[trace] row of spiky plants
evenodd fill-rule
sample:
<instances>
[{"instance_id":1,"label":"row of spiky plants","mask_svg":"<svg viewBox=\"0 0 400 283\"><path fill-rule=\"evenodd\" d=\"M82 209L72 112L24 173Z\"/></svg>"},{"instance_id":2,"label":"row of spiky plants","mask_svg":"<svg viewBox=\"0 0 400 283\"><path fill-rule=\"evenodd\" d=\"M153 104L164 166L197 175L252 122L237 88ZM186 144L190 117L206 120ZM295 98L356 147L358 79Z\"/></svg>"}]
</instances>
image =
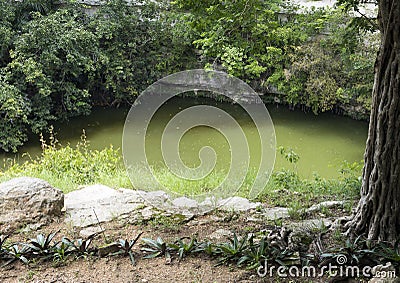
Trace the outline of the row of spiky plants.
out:
<instances>
[{"instance_id":1,"label":"row of spiky plants","mask_svg":"<svg viewBox=\"0 0 400 283\"><path fill-rule=\"evenodd\" d=\"M345 246L332 249L328 252L324 252L315 257L313 261L300 261L300 253L275 246L267 236L260 233L258 234L247 234L241 237L235 234L226 241L219 243L213 243L209 241L200 241L195 237L183 237L169 243L164 241L160 236L155 239L143 238L140 249L144 258L164 257L169 264L174 257L180 262L184 257L202 254L217 260L215 265L228 264L234 264L238 266L244 266L250 269L255 269L263 265L266 261L283 266L298 264L324 264L330 259L334 259L339 255L343 255L349 258L349 262L357 264L362 259L368 259L378 263L389 259L397 268L400 263L400 241L393 246L383 243L366 248L367 241L357 238L354 242L346 241ZM129 257L131 263L135 265L135 258L133 248L138 242L143 233L138 233L132 240L120 239L105 246L112 248L97 247L92 244L96 234L84 239L72 240L64 236L58 241L54 240L58 232L46 234L39 234L34 238L24 242L12 243L8 242L9 237L5 235L0 235L0 265L5 266L17 261L27 264L34 260L52 260L56 262L65 262L68 257L78 258L92 256L99 257L120 255ZM310 258L310 254L305 254L303 259ZM355 263L350 259L356 259Z\"/></svg>"}]
</instances>

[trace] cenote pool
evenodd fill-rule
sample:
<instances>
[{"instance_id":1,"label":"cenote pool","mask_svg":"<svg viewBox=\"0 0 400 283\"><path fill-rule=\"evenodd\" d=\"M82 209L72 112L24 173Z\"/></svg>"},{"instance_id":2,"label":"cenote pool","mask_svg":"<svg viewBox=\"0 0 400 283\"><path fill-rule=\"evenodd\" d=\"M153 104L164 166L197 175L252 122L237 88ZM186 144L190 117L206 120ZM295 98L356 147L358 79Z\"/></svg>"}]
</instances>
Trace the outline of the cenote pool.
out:
<instances>
[{"instance_id":1,"label":"cenote pool","mask_svg":"<svg viewBox=\"0 0 400 283\"><path fill-rule=\"evenodd\" d=\"M362 160L367 136L367 123L326 113L317 116L312 113L305 113L298 110L292 111L282 106L268 105L268 109L275 127L277 147L281 146L293 149L300 157L296 167L299 173L304 177L311 177L314 171L325 178L333 178L338 176L338 171L344 161L353 162ZM100 149L108 146L121 147L124 122L129 109L111 109L95 108L90 116L71 119L68 123L54 124L54 129L61 144L68 144L75 145L79 140L84 128L87 138L90 142L91 148ZM231 114L239 123L248 138L252 157L256 160L260 154L257 150L257 146L253 146L254 140L251 135L258 135L255 126L240 106L208 99L180 98L175 98L162 107L153 118L150 125L146 147L150 162L157 164L162 158L160 147L160 135L167 122L174 114L187 107L206 103L222 109ZM217 152L217 167L229 166L230 157L229 152L229 145L222 134L214 129L202 126L191 129L182 137L179 147L182 160L189 166L198 166L199 161L198 154L199 149L206 145L210 146ZM32 140L20 150L16 158L20 160L22 152L28 152L32 157L40 153L40 147L38 139ZM293 168L277 151L275 166L275 171L284 168ZM13 157L10 153L2 157Z\"/></svg>"}]
</instances>

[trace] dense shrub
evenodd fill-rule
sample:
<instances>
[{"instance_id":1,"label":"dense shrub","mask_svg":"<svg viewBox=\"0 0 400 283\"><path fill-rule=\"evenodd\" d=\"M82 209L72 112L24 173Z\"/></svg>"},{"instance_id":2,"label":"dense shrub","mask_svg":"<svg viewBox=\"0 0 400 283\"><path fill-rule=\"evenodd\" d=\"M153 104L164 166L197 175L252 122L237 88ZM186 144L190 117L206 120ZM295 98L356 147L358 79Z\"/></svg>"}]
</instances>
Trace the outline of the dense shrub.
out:
<instances>
[{"instance_id":1,"label":"dense shrub","mask_svg":"<svg viewBox=\"0 0 400 283\"><path fill-rule=\"evenodd\" d=\"M181 18L192 30L194 37L193 44L201 50L204 67L221 68L231 74L251 82L262 91L271 92L282 101L295 106L305 106L316 113L340 108L345 114L364 119L369 111L373 80L373 66L376 55L378 43L377 36L355 24L351 17L340 8L334 9L312 9L307 11L278 0L272 1L251 0L230 2L210 0L206 1L176 0L175 5L186 14Z\"/></svg>"},{"instance_id":2,"label":"dense shrub","mask_svg":"<svg viewBox=\"0 0 400 283\"><path fill-rule=\"evenodd\" d=\"M293 49L288 54L288 62L283 69L276 72L267 81L276 86L281 93L282 98L292 105L306 105L315 113L322 112L338 107L342 108L346 114L355 117L364 114L364 119L369 113L373 81L373 67L379 42L378 35L364 30L360 30L353 26L345 25L350 21L350 17L339 10L323 11L323 18L324 34L316 36ZM350 108L354 106L359 107L358 114Z\"/></svg>"},{"instance_id":3,"label":"dense shrub","mask_svg":"<svg viewBox=\"0 0 400 283\"><path fill-rule=\"evenodd\" d=\"M14 151L26 141L28 131L39 133L47 128L51 121L65 119L73 116L90 114L92 104L116 105L132 103L135 97L150 84L167 73L183 69L181 62L189 64L190 58L194 58L184 37L171 40L182 29L177 25L172 25L171 18L167 16L164 4L144 1L138 6L132 5L123 0L108 0L92 17L85 13L82 6L68 2L61 6L50 0L30 1L13 1L1 0L0 51L0 99L1 103L0 114L3 119L0 123L2 138L0 144L1 149Z\"/></svg>"}]
</instances>

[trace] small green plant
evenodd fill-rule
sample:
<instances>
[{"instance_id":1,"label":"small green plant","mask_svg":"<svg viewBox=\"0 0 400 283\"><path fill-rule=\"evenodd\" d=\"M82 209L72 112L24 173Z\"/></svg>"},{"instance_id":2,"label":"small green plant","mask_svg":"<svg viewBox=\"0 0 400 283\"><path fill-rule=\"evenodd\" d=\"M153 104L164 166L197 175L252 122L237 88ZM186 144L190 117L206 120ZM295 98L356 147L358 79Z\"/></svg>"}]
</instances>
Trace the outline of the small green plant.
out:
<instances>
[{"instance_id":1,"label":"small green plant","mask_svg":"<svg viewBox=\"0 0 400 283\"><path fill-rule=\"evenodd\" d=\"M298 254L292 251L286 249L284 250L274 247L271 249L271 253L270 257L277 263L282 266L286 266L299 264L300 263L300 259Z\"/></svg>"},{"instance_id":2,"label":"small green plant","mask_svg":"<svg viewBox=\"0 0 400 283\"><path fill-rule=\"evenodd\" d=\"M302 203L298 202L300 201L296 201L291 203L289 208L288 211L290 217L295 220L300 220L304 219L306 213Z\"/></svg>"},{"instance_id":3,"label":"small green plant","mask_svg":"<svg viewBox=\"0 0 400 283\"><path fill-rule=\"evenodd\" d=\"M272 174L275 182L278 187L289 190L295 190L299 188L303 185L301 180L298 174L295 171L283 169Z\"/></svg>"},{"instance_id":4,"label":"small green plant","mask_svg":"<svg viewBox=\"0 0 400 283\"><path fill-rule=\"evenodd\" d=\"M149 221L149 224L155 228L161 228L167 231L177 231L180 229L181 219L176 219L162 215L157 215L157 216Z\"/></svg>"},{"instance_id":5,"label":"small green plant","mask_svg":"<svg viewBox=\"0 0 400 283\"><path fill-rule=\"evenodd\" d=\"M282 146L281 145L278 149L278 150L280 153L287 161L295 166L298 161L299 161L300 157L292 148L286 148Z\"/></svg>"},{"instance_id":6,"label":"small green plant","mask_svg":"<svg viewBox=\"0 0 400 283\"><path fill-rule=\"evenodd\" d=\"M216 245L216 249L217 248L220 255L219 261L218 261L217 265L224 264L230 261L237 261L242 257L244 252L248 247L248 241L247 236L240 239L237 236L235 232L233 236L234 237L230 238L229 237L229 242L227 242Z\"/></svg>"},{"instance_id":7,"label":"small green plant","mask_svg":"<svg viewBox=\"0 0 400 283\"><path fill-rule=\"evenodd\" d=\"M376 263L376 259L374 255L376 254L375 248L371 248L371 243L367 240L361 235L353 240L347 238L343 247L335 248L331 249L331 252L321 254L321 258L328 260L328 261L333 259L338 260L341 256L341 258L346 257L346 263L349 264L357 264L357 265L361 264L361 261L370 263L371 261Z\"/></svg>"},{"instance_id":8,"label":"small green plant","mask_svg":"<svg viewBox=\"0 0 400 283\"><path fill-rule=\"evenodd\" d=\"M9 238L9 235L0 235L0 259L2 259L2 257L5 253L6 254L5 244L7 239Z\"/></svg>"},{"instance_id":9,"label":"small green plant","mask_svg":"<svg viewBox=\"0 0 400 283\"><path fill-rule=\"evenodd\" d=\"M10 260L6 262L3 266L10 264L15 261L18 260L25 264L28 264L29 262L28 258L26 257L29 255L30 251L29 247L25 246L27 245L23 245L19 246L18 244L14 244L7 248L7 254L9 258L10 256Z\"/></svg>"},{"instance_id":10,"label":"small green plant","mask_svg":"<svg viewBox=\"0 0 400 283\"><path fill-rule=\"evenodd\" d=\"M400 239L398 239L393 245L383 242L379 243L376 248L376 255L381 258L392 263L394 266L398 267L400 264Z\"/></svg>"},{"instance_id":11,"label":"small green plant","mask_svg":"<svg viewBox=\"0 0 400 283\"><path fill-rule=\"evenodd\" d=\"M178 239L175 243L169 245L169 246L173 251L177 251L178 257L180 261L184 256L185 256L191 253L202 251L202 248L200 244L195 237L192 238L186 237Z\"/></svg>"},{"instance_id":12,"label":"small green plant","mask_svg":"<svg viewBox=\"0 0 400 283\"><path fill-rule=\"evenodd\" d=\"M256 243L255 241L254 243L254 236L250 236L248 243L249 241L248 249L246 250L244 255L238 260L237 264L240 266L243 264L247 264L247 265L249 269L253 269L257 268L261 265L262 265L265 260L269 259L269 257L270 247L267 241L266 237L262 237L260 241Z\"/></svg>"},{"instance_id":13,"label":"small green plant","mask_svg":"<svg viewBox=\"0 0 400 283\"><path fill-rule=\"evenodd\" d=\"M217 251L215 246L212 242L206 241L207 242L203 242L199 243L198 249L199 251L203 251L205 253L209 256L213 256L217 254Z\"/></svg>"},{"instance_id":14,"label":"small green plant","mask_svg":"<svg viewBox=\"0 0 400 283\"><path fill-rule=\"evenodd\" d=\"M166 260L170 260L171 259L170 250L166 242L163 241L161 237L159 237L155 240L148 238L143 238L142 240L146 246L141 249L141 250L150 254L143 257L145 258L154 258L160 256L165 256Z\"/></svg>"},{"instance_id":15,"label":"small green plant","mask_svg":"<svg viewBox=\"0 0 400 283\"><path fill-rule=\"evenodd\" d=\"M63 237L61 241L62 242L57 243L53 248L53 260L56 262L65 262L65 261L67 258L72 252L73 247L68 240L67 241L65 237Z\"/></svg>"},{"instance_id":16,"label":"small green plant","mask_svg":"<svg viewBox=\"0 0 400 283\"><path fill-rule=\"evenodd\" d=\"M55 236L59 231L56 231L58 232L51 233L46 236L47 235L41 234L37 235L36 239L31 239L27 245L26 245L29 249L33 256L39 256L43 258L52 257L54 247L58 244L53 244L52 241Z\"/></svg>"},{"instance_id":17,"label":"small green plant","mask_svg":"<svg viewBox=\"0 0 400 283\"><path fill-rule=\"evenodd\" d=\"M71 252L75 253L79 257L86 257L94 253L94 249L89 248L93 240L94 234L86 239L83 239L71 240L67 238L63 238L63 242L68 246L70 247L71 251Z\"/></svg>"},{"instance_id":18,"label":"small green plant","mask_svg":"<svg viewBox=\"0 0 400 283\"><path fill-rule=\"evenodd\" d=\"M134 255L132 249L143 233L144 232L142 232L138 234L135 239L128 241L130 240L124 239L126 240L121 239L120 238L118 242L119 248L120 250L117 252L112 255L118 255L120 254L125 256L129 256L130 260L133 266L135 264L135 260Z\"/></svg>"}]
</instances>

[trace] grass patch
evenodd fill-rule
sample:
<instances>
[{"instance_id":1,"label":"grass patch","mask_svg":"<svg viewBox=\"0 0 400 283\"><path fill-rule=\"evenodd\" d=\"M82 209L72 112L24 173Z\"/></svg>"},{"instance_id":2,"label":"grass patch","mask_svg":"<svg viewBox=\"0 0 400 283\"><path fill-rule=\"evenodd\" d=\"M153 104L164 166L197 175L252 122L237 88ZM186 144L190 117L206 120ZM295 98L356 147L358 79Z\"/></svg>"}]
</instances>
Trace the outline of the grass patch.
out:
<instances>
[{"instance_id":1,"label":"grass patch","mask_svg":"<svg viewBox=\"0 0 400 283\"><path fill-rule=\"evenodd\" d=\"M42 151L41 155L35 158L28 156L29 160L21 164L18 163L14 160L5 160L3 168L0 172L0 181L4 181L21 176L27 176L40 178L45 180L65 193L75 190L80 186L90 184L99 183L113 187L132 187L123 165L121 154L119 149L115 149L111 146L101 150L90 149L90 145L84 133L81 137L81 141L77 143L75 147L70 145L62 146L54 137L54 135L50 135L50 141L48 142L41 138L42 147Z\"/></svg>"},{"instance_id":2,"label":"grass patch","mask_svg":"<svg viewBox=\"0 0 400 283\"><path fill-rule=\"evenodd\" d=\"M20 176L29 176L44 179L54 186L59 188L65 193L76 190L79 186L98 183L117 188L132 188L132 184L124 167L120 150L110 147L100 150L91 149L84 132L80 141L76 146L67 145L62 147L52 134L48 142L42 138L42 154L21 164L13 160L6 161L0 172L0 182ZM282 169L273 173L269 181L256 200L275 206L289 207L295 217L301 218L301 210L318 202L328 200L353 200L358 197L361 184L361 164L344 162L338 179L325 179L316 174L310 179L304 179L298 174L295 166L290 170ZM188 196L197 195L209 192L223 183L225 188L239 196L247 196L257 174L256 170L249 170L243 182L232 181L224 182L227 175L224 171L214 172L199 180L188 180L177 177L166 168L154 168L152 173L139 168L132 168L131 176L137 189L156 190L166 187L171 191ZM154 186L153 175L161 185ZM287 151L280 149L281 154L287 155Z\"/></svg>"}]
</instances>

